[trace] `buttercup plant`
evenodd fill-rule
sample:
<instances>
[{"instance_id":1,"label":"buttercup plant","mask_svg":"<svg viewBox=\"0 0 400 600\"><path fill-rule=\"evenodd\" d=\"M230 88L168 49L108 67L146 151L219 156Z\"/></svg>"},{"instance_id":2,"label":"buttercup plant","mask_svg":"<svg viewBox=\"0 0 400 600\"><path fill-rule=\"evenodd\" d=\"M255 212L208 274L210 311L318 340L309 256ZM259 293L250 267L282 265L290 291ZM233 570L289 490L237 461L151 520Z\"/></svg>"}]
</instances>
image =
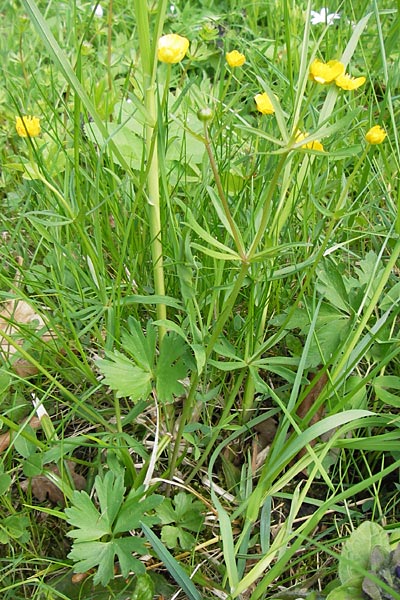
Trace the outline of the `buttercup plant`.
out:
<instances>
[{"instance_id":1,"label":"buttercup plant","mask_svg":"<svg viewBox=\"0 0 400 600\"><path fill-rule=\"evenodd\" d=\"M315 150L322 152L324 151L324 147L323 146L319 140L314 140L310 142L307 142L301 146L303 148ZM300 131L299 130L296 134L295 139L296 142L306 141L308 134Z\"/></svg>"},{"instance_id":2,"label":"buttercup plant","mask_svg":"<svg viewBox=\"0 0 400 600\"><path fill-rule=\"evenodd\" d=\"M189 45L189 41L188 39L177 34L167 34L160 37L158 41L157 52L158 60L168 64L176 64L182 61L188 51Z\"/></svg>"},{"instance_id":3,"label":"buttercup plant","mask_svg":"<svg viewBox=\"0 0 400 600\"><path fill-rule=\"evenodd\" d=\"M335 78L335 84L339 87L345 90L353 90L357 89L362 86L367 79L363 76L357 78L351 77L349 74L345 73Z\"/></svg>"},{"instance_id":4,"label":"buttercup plant","mask_svg":"<svg viewBox=\"0 0 400 600\"><path fill-rule=\"evenodd\" d=\"M357 46L369 19L364 16L347 39L350 24L327 11L311 15L311 3L277 3L273 21L263 3L248 3L245 15L239 2L176 3L176 7L134 0L134 14L119 1L107 5L108 39L91 37L94 51L86 55L78 37L102 26L87 9L71 16L64 6L56 7L65 18L65 41L71 61L58 43L54 2L47 7L48 28L32 0L22 1L46 48L36 79L43 87L38 100L36 81L18 99L18 106L39 106L46 117L45 135L29 144L38 167L12 157L24 144L16 142L14 123L10 125L10 143L3 148L5 166L18 163L11 179L5 167L4 223L11 235L10 249L1 243L3 298L17 297L37 304L63 349L50 365L35 359L41 377L23 381L2 365L2 396L28 395L32 388L47 414L37 435L13 419L7 405L1 423L12 431L0 474L2 512L21 508L32 514L30 498L4 488L37 473L61 486L45 460L62 465L66 453L87 476L85 492L64 488L66 507L42 507L59 524L60 558L53 558L53 547L34 549L44 526L33 522L31 553L36 561L19 568L14 547L2 594L9 600L35 595L70 595L54 577L75 570L84 579L70 594L141 598L180 595L196 600L220 597L224 600L309 597L318 575L318 598L325 599L324 585L334 577L330 560L325 578L325 556L338 552L339 539L370 511L388 521L396 512L385 508L387 479L398 471L396 415L398 288L397 264L400 246L394 230L394 178L386 185L397 131L385 116L397 112L389 97L377 105L364 78L351 76L363 57L370 75L379 79L377 47ZM6 273L16 246L25 252L20 286ZM161 572L152 577L155 555L170 574L167 589ZM98 56L109 57L105 86L96 86L104 67ZM28 336L19 350L25 358L32 353ZM54 88L46 87L51 53ZM6 73L17 68L4 52ZM58 82L64 76L68 94L61 96ZM204 4L215 12L204 25ZM314 18L325 19L312 31ZM315 56L339 59L324 63ZM13 578L21 578L20 594Z\"/></svg>"}]
</instances>

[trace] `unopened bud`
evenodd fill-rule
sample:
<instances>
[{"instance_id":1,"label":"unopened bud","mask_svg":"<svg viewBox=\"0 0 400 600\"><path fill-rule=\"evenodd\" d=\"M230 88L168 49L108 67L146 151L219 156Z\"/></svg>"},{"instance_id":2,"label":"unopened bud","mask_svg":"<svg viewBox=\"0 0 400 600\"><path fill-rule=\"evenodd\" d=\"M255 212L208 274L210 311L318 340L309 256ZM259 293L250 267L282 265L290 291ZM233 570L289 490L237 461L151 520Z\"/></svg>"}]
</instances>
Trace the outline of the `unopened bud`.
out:
<instances>
[{"instance_id":1,"label":"unopened bud","mask_svg":"<svg viewBox=\"0 0 400 600\"><path fill-rule=\"evenodd\" d=\"M197 113L197 116L200 121L205 122L209 121L213 118L214 114L214 111L209 107L204 107L206 108L199 109Z\"/></svg>"}]
</instances>

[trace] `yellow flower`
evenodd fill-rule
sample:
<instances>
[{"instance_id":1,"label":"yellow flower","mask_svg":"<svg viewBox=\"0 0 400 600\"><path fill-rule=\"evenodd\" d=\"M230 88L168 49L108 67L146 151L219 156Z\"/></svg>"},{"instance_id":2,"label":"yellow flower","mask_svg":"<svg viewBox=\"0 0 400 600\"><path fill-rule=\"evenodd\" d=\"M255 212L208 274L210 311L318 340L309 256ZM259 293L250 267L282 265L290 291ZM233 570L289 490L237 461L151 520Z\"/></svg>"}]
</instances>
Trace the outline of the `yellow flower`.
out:
<instances>
[{"instance_id":1,"label":"yellow flower","mask_svg":"<svg viewBox=\"0 0 400 600\"><path fill-rule=\"evenodd\" d=\"M317 140L314 140L309 142L302 145L301 148L311 149L317 151L324 152L324 148L321 142ZM306 139L309 135L298 130L296 134L295 141L295 142L299 142Z\"/></svg>"},{"instance_id":2,"label":"yellow flower","mask_svg":"<svg viewBox=\"0 0 400 600\"><path fill-rule=\"evenodd\" d=\"M159 38L158 43L158 59L162 62L172 64L180 62L184 57L189 47L189 41L188 39L177 34L168 34Z\"/></svg>"},{"instance_id":3,"label":"yellow flower","mask_svg":"<svg viewBox=\"0 0 400 600\"><path fill-rule=\"evenodd\" d=\"M365 138L368 143L373 145L380 144L383 142L387 135L383 128L379 125L375 125L366 133Z\"/></svg>"},{"instance_id":4,"label":"yellow flower","mask_svg":"<svg viewBox=\"0 0 400 600\"><path fill-rule=\"evenodd\" d=\"M330 60L327 64L317 59L313 61L310 67L310 79L318 83L323 84L330 83L340 76L344 74L345 70L345 66L341 62L337 60Z\"/></svg>"},{"instance_id":5,"label":"yellow flower","mask_svg":"<svg viewBox=\"0 0 400 600\"><path fill-rule=\"evenodd\" d=\"M337 77L335 80L336 85L341 88L348 91L357 89L365 83L366 79L365 77L361 77L355 78L350 76L350 75L346 73Z\"/></svg>"},{"instance_id":6,"label":"yellow flower","mask_svg":"<svg viewBox=\"0 0 400 600\"><path fill-rule=\"evenodd\" d=\"M265 92L261 94L257 94L254 98L257 106L257 108L262 114L273 114L275 111L271 101L267 93Z\"/></svg>"},{"instance_id":7,"label":"yellow flower","mask_svg":"<svg viewBox=\"0 0 400 600\"><path fill-rule=\"evenodd\" d=\"M245 63L246 59L245 55L237 51L238 50L233 50L233 51L226 53L226 60L229 66L232 67L240 67Z\"/></svg>"},{"instance_id":8,"label":"yellow flower","mask_svg":"<svg viewBox=\"0 0 400 600\"><path fill-rule=\"evenodd\" d=\"M40 124L40 118L32 116L26 116L22 117L16 116L16 130L19 136L24 137L34 137L39 135L41 131Z\"/></svg>"}]
</instances>

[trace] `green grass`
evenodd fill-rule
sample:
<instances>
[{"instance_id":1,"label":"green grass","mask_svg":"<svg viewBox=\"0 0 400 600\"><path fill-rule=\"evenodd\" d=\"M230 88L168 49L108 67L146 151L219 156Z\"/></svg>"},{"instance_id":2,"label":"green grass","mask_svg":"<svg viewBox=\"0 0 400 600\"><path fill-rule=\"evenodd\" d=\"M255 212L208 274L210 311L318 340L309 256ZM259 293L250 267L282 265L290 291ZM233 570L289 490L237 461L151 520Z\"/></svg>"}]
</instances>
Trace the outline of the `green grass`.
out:
<instances>
[{"instance_id":1,"label":"green grass","mask_svg":"<svg viewBox=\"0 0 400 600\"><path fill-rule=\"evenodd\" d=\"M337 582L342 542L365 520L383 525L395 538L399 522L399 267L399 148L398 2L353 0L328 9L341 15L333 26L312 25L309 12L322 6L290 1L246 2L109 2L99 18L90 2L0 2L2 71L0 102L2 236L0 241L1 363L0 580L2 599L172 597L181 588L180 598L326 598ZM352 76L366 76L366 84L352 92L310 81L309 68L314 59L342 59ZM155 43L161 33L177 33L190 39L190 50L184 61L170 65L155 61ZM14 119L25 114L40 117L41 135L29 139L17 136ZM274 115L258 113L253 96L265 91L273 101ZM296 139L298 129L324 144L324 153L305 149ZM373 125L382 125L388 135L381 145L368 145L364 136ZM229 68L224 55L235 48L247 56L243 67ZM33 400L48 411L38 427ZM143 562L151 578L140 577L138 558L148 553ZM84 581L70 583L75 571L88 573ZM211 119L202 123L197 114L210 107ZM79 492L75 472L86 478Z\"/></svg>"}]
</instances>

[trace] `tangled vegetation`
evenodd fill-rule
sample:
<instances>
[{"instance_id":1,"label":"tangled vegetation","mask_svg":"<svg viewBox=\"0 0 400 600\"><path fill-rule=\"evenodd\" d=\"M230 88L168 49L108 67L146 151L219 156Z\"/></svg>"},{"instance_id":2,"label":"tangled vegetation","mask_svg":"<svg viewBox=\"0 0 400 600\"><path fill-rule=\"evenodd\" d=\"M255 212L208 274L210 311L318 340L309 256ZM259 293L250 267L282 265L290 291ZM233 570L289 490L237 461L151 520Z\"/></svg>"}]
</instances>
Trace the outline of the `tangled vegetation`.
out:
<instances>
[{"instance_id":1,"label":"tangled vegetation","mask_svg":"<svg viewBox=\"0 0 400 600\"><path fill-rule=\"evenodd\" d=\"M0 387L2 394L0 445L0 590L2 599L233 599L400 600L399 424L400 194L398 2L353 0L327 8L305 1L113 0L92 3L81 0L0 0L2 71L0 103L2 229L0 244Z\"/></svg>"}]
</instances>

